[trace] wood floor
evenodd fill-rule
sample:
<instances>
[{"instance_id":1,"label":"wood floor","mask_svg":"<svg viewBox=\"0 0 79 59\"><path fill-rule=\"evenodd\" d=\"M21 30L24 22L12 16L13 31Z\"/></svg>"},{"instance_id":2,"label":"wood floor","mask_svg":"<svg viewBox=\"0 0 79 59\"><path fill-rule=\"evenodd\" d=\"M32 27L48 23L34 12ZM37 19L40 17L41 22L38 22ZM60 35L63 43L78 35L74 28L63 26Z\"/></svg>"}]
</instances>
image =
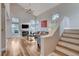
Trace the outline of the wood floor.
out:
<instances>
[{"instance_id":1,"label":"wood floor","mask_svg":"<svg viewBox=\"0 0 79 59\"><path fill-rule=\"evenodd\" d=\"M2 55L5 56L40 56L40 50L37 45L37 43L34 38L29 38L31 40L27 40L28 38L12 38L11 40L11 38L7 40L6 43L6 51L4 51ZM79 30L65 30L61 38L56 47L55 51L52 52L51 56L79 56Z\"/></svg>"},{"instance_id":2,"label":"wood floor","mask_svg":"<svg viewBox=\"0 0 79 59\"><path fill-rule=\"evenodd\" d=\"M34 38L30 38L30 40L27 40L27 38L11 38L7 40L6 43L6 51L4 51L2 55L5 56L39 56L40 54L40 50L37 45L37 43Z\"/></svg>"}]
</instances>

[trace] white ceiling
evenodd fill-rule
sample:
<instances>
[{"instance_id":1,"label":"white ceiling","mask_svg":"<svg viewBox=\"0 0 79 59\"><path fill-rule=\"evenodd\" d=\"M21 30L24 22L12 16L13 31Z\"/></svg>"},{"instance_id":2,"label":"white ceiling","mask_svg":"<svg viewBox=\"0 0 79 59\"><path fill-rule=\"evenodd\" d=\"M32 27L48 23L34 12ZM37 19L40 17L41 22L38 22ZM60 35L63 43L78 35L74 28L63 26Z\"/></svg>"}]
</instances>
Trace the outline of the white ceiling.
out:
<instances>
[{"instance_id":1,"label":"white ceiling","mask_svg":"<svg viewBox=\"0 0 79 59\"><path fill-rule=\"evenodd\" d=\"M30 3L31 4L30 8L33 10L34 15L38 16L39 15L44 12L50 9L51 8L55 7L55 6L60 4L58 3ZM29 7L29 3L24 3L19 3L19 5L26 9L29 8L28 5Z\"/></svg>"}]
</instances>

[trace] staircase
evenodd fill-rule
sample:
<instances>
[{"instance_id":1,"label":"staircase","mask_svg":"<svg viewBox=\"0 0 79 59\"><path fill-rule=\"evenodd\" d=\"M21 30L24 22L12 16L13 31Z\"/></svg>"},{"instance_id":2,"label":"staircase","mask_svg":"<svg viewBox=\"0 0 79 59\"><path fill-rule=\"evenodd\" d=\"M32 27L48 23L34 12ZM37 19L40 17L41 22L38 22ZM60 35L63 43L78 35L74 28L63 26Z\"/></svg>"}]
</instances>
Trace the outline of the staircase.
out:
<instances>
[{"instance_id":1,"label":"staircase","mask_svg":"<svg viewBox=\"0 0 79 59\"><path fill-rule=\"evenodd\" d=\"M71 30L64 30L64 32L59 42L58 43L54 52L52 52L51 56L79 56L79 30L75 30L69 29Z\"/></svg>"}]
</instances>

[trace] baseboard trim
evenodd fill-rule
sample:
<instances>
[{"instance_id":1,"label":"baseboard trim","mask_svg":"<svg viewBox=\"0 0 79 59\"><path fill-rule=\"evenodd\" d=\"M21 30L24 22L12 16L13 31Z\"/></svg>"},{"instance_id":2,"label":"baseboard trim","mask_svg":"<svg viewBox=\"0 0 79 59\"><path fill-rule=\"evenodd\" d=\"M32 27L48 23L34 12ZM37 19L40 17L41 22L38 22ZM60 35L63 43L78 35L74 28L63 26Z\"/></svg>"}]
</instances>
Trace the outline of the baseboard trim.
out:
<instances>
[{"instance_id":1,"label":"baseboard trim","mask_svg":"<svg viewBox=\"0 0 79 59\"><path fill-rule=\"evenodd\" d=\"M66 29L75 29L73 30L78 29L79 29L79 28L63 28Z\"/></svg>"}]
</instances>

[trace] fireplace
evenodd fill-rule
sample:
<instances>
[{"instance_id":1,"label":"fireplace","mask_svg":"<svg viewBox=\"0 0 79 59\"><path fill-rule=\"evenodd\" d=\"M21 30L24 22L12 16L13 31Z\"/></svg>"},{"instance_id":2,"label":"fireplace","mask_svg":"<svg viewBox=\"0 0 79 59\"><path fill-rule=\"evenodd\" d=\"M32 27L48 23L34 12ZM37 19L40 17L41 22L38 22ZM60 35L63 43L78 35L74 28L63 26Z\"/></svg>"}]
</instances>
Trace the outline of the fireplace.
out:
<instances>
[{"instance_id":1,"label":"fireplace","mask_svg":"<svg viewBox=\"0 0 79 59\"><path fill-rule=\"evenodd\" d=\"M22 36L28 36L29 35L29 31L22 31Z\"/></svg>"}]
</instances>

